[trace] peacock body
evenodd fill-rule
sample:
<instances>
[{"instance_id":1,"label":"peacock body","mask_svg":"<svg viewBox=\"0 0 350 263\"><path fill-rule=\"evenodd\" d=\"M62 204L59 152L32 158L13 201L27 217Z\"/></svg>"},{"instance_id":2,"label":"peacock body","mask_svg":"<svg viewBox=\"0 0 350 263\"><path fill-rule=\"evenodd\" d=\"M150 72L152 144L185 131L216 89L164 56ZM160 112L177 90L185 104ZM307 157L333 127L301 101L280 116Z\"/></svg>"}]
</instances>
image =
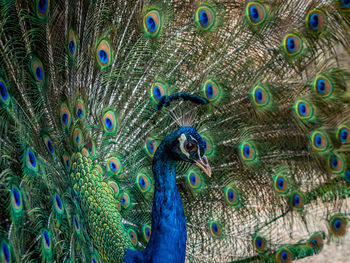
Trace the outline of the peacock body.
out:
<instances>
[{"instance_id":1,"label":"peacock body","mask_svg":"<svg viewBox=\"0 0 350 263\"><path fill-rule=\"evenodd\" d=\"M350 2L346 0L281 1L257 0L160 1L64 0L0 0L0 223L0 262L289 262L320 253L325 241L342 244L342 237L346 234L350 212L350 123L349 92Z\"/></svg>"}]
</instances>

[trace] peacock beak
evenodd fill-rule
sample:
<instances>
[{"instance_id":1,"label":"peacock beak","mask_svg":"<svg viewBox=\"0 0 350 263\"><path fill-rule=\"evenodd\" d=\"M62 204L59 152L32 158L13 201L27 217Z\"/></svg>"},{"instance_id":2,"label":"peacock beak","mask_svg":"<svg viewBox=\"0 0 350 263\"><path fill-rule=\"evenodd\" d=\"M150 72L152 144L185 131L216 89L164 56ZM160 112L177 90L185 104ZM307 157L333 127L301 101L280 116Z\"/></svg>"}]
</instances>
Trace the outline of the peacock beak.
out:
<instances>
[{"instance_id":1,"label":"peacock beak","mask_svg":"<svg viewBox=\"0 0 350 263\"><path fill-rule=\"evenodd\" d=\"M203 170L208 177L211 177L211 168L208 161L207 157L204 155L198 160L194 160L196 164L199 168Z\"/></svg>"}]
</instances>

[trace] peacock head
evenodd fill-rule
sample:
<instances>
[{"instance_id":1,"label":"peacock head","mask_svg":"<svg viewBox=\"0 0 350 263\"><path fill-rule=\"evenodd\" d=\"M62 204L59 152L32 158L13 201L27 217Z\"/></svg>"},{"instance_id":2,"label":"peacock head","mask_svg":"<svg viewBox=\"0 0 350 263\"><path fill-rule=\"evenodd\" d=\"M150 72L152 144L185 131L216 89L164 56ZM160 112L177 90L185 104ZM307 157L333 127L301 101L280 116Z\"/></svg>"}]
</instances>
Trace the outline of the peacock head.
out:
<instances>
[{"instance_id":1,"label":"peacock head","mask_svg":"<svg viewBox=\"0 0 350 263\"><path fill-rule=\"evenodd\" d=\"M168 146L168 150L171 154L173 159L177 161L183 161L187 162L194 163L201 169L210 177L211 175L211 168L207 159L204 154L206 150L206 142L200 135L193 127L187 126L189 124L181 123L177 120L178 124L183 125L176 131L171 134L163 141L164 145ZM162 96L158 103L156 107L156 111L161 111L163 107L168 107L172 102L180 99L191 102L197 105L204 105L210 103L207 99L191 94L185 92L181 92L167 96Z\"/></svg>"},{"instance_id":2,"label":"peacock head","mask_svg":"<svg viewBox=\"0 0 350 263\"><path fill-rule=\"evenodd\" d=\"M176 160L179 160L187 162L194 163L201 169L210 177L211 175L211 168L207 159L205 155L206 147L206 142L194 128L186 126L184 126L171 135L172 141L170 148Z\"/></svg>"}]
</instances>

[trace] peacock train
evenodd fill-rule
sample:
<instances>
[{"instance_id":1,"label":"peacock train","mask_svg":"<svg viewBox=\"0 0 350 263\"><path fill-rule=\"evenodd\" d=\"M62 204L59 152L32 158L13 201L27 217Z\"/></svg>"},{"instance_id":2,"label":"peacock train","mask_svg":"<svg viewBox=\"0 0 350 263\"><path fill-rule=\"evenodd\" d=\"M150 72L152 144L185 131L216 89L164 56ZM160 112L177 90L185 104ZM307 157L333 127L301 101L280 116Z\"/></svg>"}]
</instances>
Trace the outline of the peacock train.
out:
<instances>
[{"instance_id":1,"label":"peacock train","mask_svg":"<svg viewBox=\"0 0 350 263\"><path fill-rule=\"evenodd\" d=\"M13 0L0 0L0 262L126 263L149 262L155 263L308 262L319 259L317 254L346 262L350 212L350 0Z\"/></svg>"}]
</instances>

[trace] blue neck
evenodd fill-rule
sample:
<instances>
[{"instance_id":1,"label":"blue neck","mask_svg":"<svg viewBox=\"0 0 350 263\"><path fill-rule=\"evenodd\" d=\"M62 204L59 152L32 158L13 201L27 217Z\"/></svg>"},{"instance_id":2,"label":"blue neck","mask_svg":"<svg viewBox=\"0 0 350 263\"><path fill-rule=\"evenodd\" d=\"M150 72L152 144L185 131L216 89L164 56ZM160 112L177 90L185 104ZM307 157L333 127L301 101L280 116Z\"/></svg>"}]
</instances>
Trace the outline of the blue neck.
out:
<instances>
[{"instance_id":1,"label":"blue neck","mask_svg":"<svg viewBox=\"0 0 350 263\"><path fill-rule=\"evenodd\" d=\"M151 238L144 252L127 250L124 262L158 262L181 263L185 261L186 245L186 222L181 199L176 183L176 174L175 169L176 165L176 161L172 159L171 152L167 147L166 139L158 148L154 157L152 170L154 175L155 183L155 188L152 212L152 219Z\"/></svg>"}]
</instances>

